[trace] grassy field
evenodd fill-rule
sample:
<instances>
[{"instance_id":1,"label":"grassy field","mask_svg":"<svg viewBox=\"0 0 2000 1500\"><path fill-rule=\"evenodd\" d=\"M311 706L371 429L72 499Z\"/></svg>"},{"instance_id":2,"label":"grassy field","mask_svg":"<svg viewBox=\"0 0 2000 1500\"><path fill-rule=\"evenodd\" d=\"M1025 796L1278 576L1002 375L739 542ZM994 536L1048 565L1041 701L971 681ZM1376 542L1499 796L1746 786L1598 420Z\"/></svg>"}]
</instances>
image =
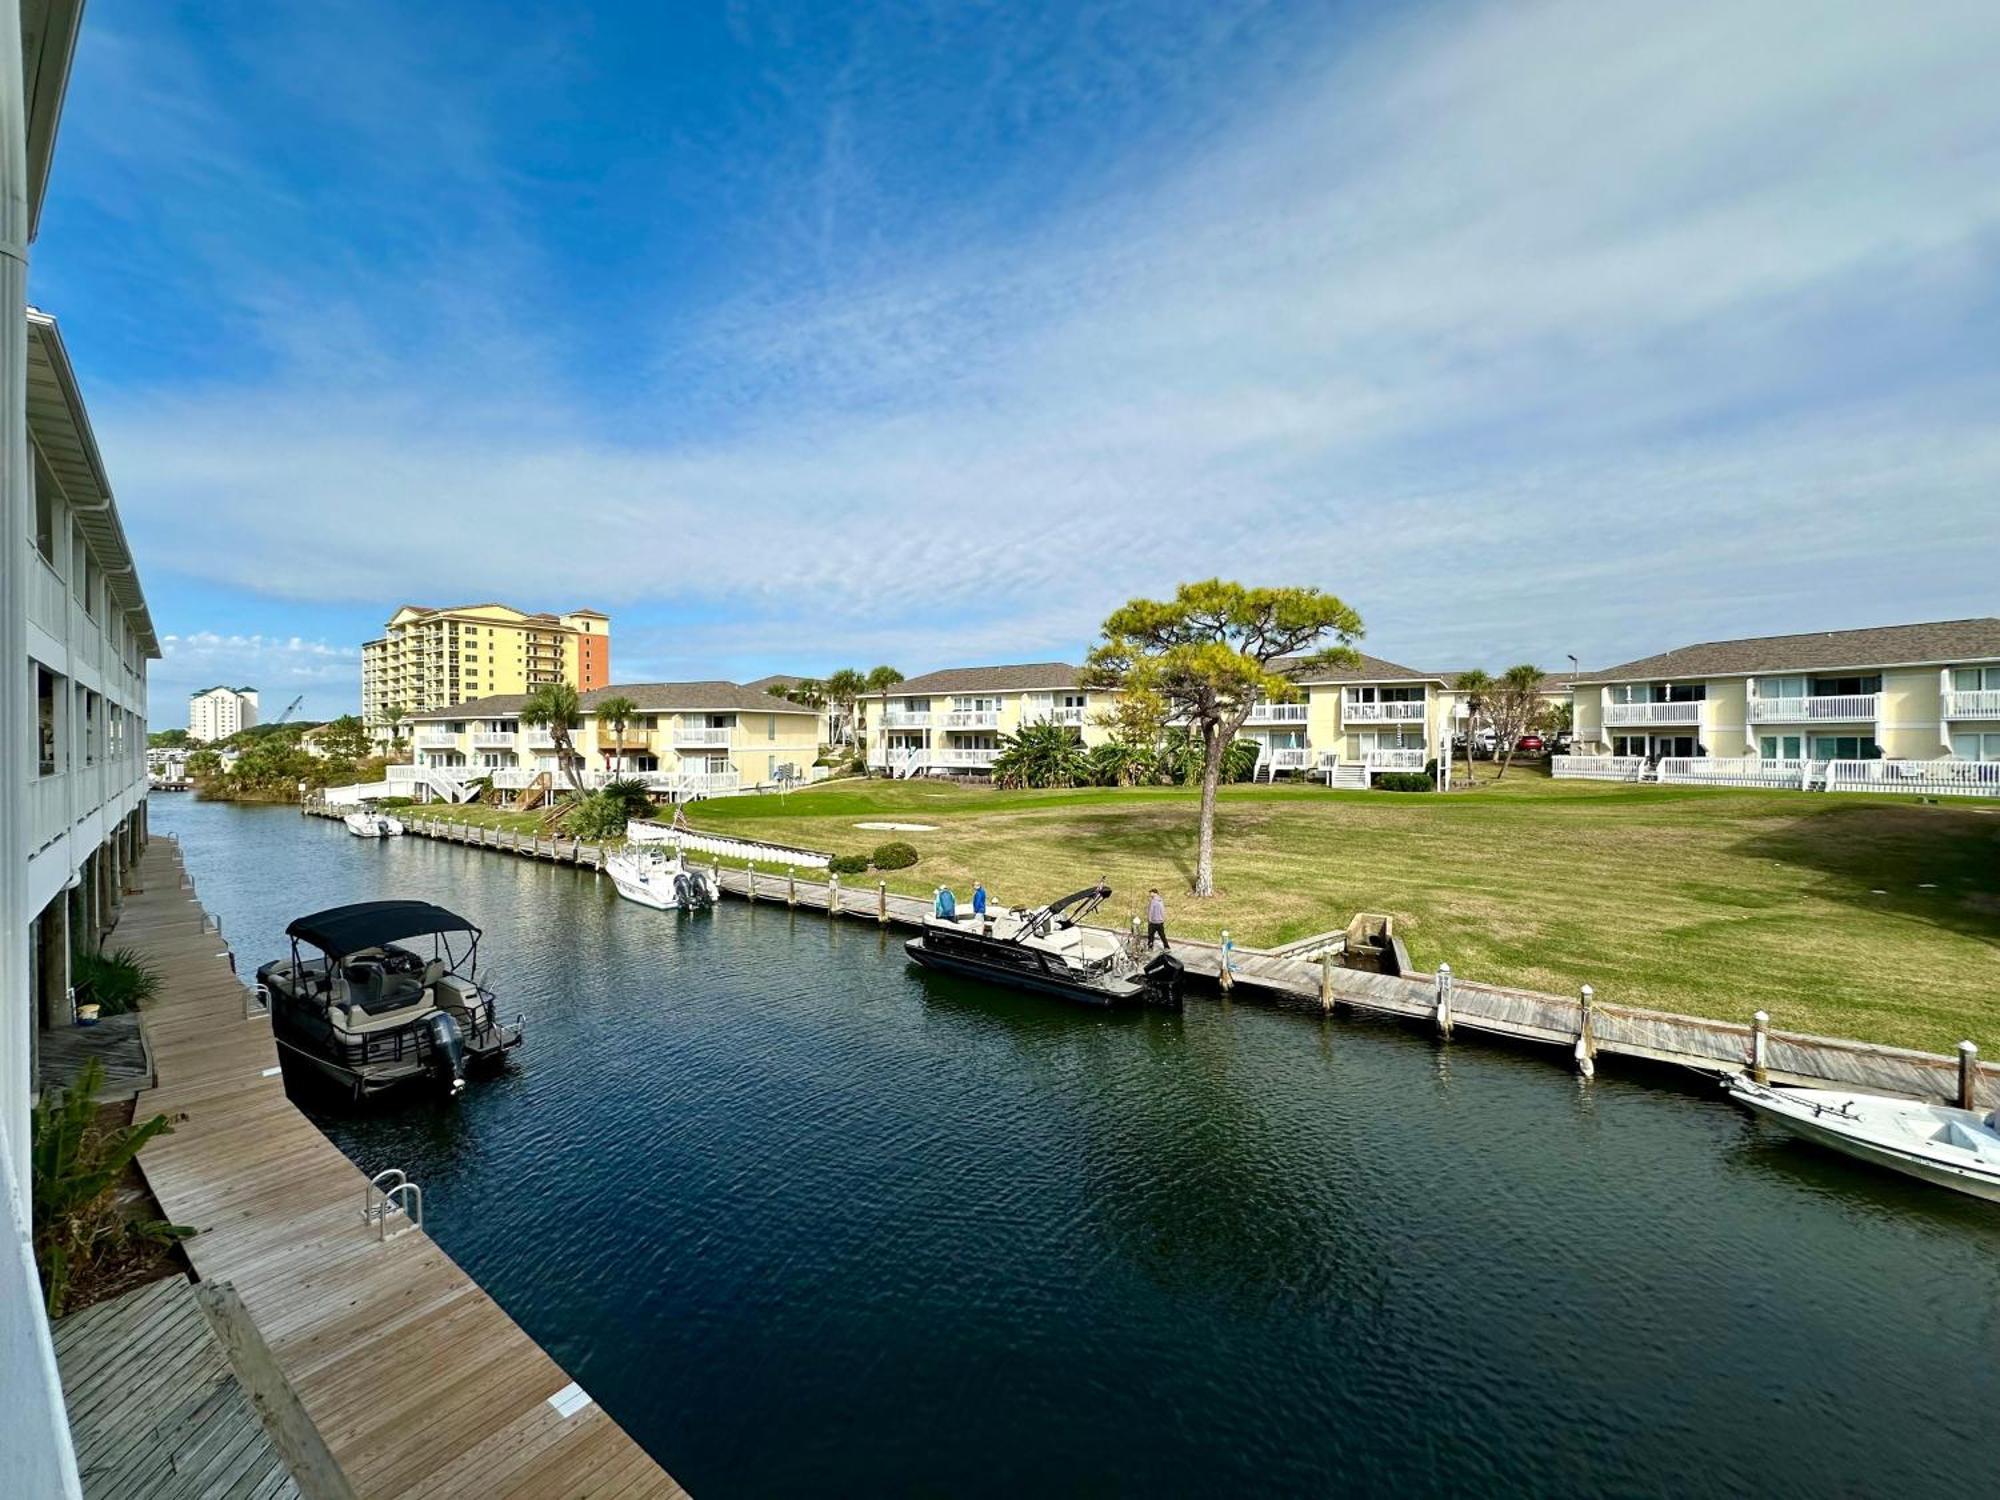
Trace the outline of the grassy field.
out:
<instances>
[{"instance_id":1,"label":"grassy field","mask_svg":"<svg viewBox=\"0 0 2000 1500\"><path fill-rule=\"evenodd\" d=\"M1898 799L1551 781L1536 767L1517 767L1502 784L1444 795L1343 792L1295 786L1227 788L1218 820L1218 897L1198 904L1188 893L1194 846L1194 798L1181 790L1006 792L926 781L841 783L789 795L708 800L689 809L695 827L840 852L865 852L886 839L907 838L924 856L916 867L889 875L891 889L920 894L950 883L964 902L975 877L1002 903L1039 901L1107 876L1120 912L1137 912L1150 885L1167 895L1171 930L1211 938L1226 926L1242 944L1262 946L1345 925L1356 911L1390 912L1420 966L1447 960L1465 977L1566 993L1589 981L1604 999L1739 1020L1763 1007L1780 1027L1944 1050L1967 1036L2000 1053L2000 804L1929 805ZM924 822L935 831L898 834L858 829L859 821Z\"/></svg>"}]
</instances>

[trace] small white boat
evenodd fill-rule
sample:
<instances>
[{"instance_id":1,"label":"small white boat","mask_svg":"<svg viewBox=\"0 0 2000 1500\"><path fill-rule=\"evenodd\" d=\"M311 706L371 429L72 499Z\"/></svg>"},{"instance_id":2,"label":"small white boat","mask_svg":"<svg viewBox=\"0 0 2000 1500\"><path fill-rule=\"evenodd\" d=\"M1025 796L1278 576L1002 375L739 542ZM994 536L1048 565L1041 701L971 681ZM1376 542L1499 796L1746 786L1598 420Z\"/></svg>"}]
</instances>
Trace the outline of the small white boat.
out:
<instances>
[{"instance_id":1,"label":"small white boat","mask_svg":"<svg viewBox=\"0 0 2000 1500\"><path fill-rule=\"evenodd\" d=\"M387 814L370 810L361 810L346 815L343 820L349 832L358 837L371 838L382 838L404 834L404 827L399 820Z\"/></svg>"},{"instance_id":2,"label":"small white boat","mask_svg":"<svg viewBox=\"0 0 2000 1500\"><path fill-rule=\"evenodd\" d=\"M605 857L604 869L623 898L660 910L688 909L697 910L713 906L720 894L712 877L687 863L677 847L650 845L624 848Z\"/></svg>"},{"instance_id":3,"label":"small white boat","mask_svg":"<svg viewBox=\"0 0 2000 1500\"><path fill-rule=\"evenodd\" d=\"M2000 1203L2000 1108L1988 1113L1891 1097L1806 1088L1762 1086L1743 1073L1723 1080L1732 1098L1762 1117L1800 1136L1848 1155L1930 1183Z\"/></svg>"}]
</instances>

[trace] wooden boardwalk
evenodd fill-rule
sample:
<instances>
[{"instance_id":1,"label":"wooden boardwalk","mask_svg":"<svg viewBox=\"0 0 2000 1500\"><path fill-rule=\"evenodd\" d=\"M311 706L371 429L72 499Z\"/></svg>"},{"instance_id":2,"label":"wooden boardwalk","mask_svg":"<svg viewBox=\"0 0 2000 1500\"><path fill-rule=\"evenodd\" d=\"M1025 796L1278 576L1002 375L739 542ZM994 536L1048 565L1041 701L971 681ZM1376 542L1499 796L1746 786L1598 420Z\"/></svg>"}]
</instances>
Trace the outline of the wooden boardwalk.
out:
<instances>
[{"instance_id":1,"label":"wooden boardwalk","mask_svg":"<svg viewBox=\"0 0 2000 1500\"><path fill-rule=\"evenodd\" d=\"M1583 996L1561 996L1454 978L1443 1020L1435 974L1382 975L1239 946L1232 951L1230 978L1237 993L1286 1005L1350 1010L1424 1023L1448 1034L1459 1030L1560 1049L1587 1069L1601 1056L1628 1057L1720 1074L1737 1072L1752 1063L1754 1046L1752 1018L1737 1023L1624 1006L1594 995L1587 1014ZM1766 1030L1765 1072L1772 1081L1972 1103L1983 1109L2000 1105L2000 1065L1842 1039ZM863 876L850 885L799 877L779 866L748 870L714 865L713 874L726 894L908 928L919 928L931 910L929 901L889 892ZM600 869L601 847L564 837L515 835L505 831L405 816L409 833L541 860ZM1219 986L1223 964L1220 944L1176 936L1172 946L1197 981Z\"/></svg>"},{"instance_id":2,"label":"wooden boardwalk","mask_svg":"<svg viewBox=\"0 0 2000 1500\"><path fill-rule=\"evenodd\" d=\"M166 976L161 994L143 1014L158 1084L136 1100L139 1118L164 1111L176 1128L144 1149L138 1163L169 1219L200 1229L185 1247L200 1279L232 1286L325 1447L358 1496L602 1497L674 1496L685 1492L421 1230L382 1239L362 1218L366 1179L286 1097L268 1022L186 884L177 846L156 835L136 868L142 890L128 898L118 929L120 941L146 954Z\"/></svg>"},{"instance_id":3,"label":"wooden boardwalk","mask_svg":"<svg viewBox=\"0 0 2000 1500\"><path fill-rule=\"evenodd\" d=\"M301 1492L237 1376L186 1278L175 1275L57 1321L53 1337L85 1500L275 1500Z\"/></svg>"}]
</instances>

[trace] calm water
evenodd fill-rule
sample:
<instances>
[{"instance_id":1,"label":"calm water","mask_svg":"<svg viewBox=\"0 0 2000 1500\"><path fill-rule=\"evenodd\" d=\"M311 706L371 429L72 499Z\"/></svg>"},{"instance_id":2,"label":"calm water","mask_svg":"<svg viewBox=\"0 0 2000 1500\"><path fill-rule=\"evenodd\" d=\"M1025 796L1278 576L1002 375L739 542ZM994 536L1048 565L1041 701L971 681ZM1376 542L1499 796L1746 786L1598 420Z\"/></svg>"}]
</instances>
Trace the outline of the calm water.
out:
<instances>
[{"instance_id":1,"label":"calm water","mask_svg":"<svg viewBox=\"0 0 2000 1500\"><path fill-rule=\"evenodd\" d=\"M912 971L894 937L761 905L681 919L623 903L595 877L413 839L364 843L330 822L156 796L156 827L182 837L192 872L247 969L280 951L284 923L321 906L386 895L434 897L481 922L493 978L531 1025L517 1068L462 1101L321 1123L365 1169L399 1165L424 1184L433 1234L629 1430L699 1495L1159 1493L1706 1494L1783 1493L1961 1496L1986 1489L2000 1388L2000 1215L1789 1144L1698 1089L1616 1075L1584 1086L1550 1061L1465 1041L1443 1050L1411 1031L1193 1001L1183 1017L1095 1014Z\"/></svg>"}]
</instances>

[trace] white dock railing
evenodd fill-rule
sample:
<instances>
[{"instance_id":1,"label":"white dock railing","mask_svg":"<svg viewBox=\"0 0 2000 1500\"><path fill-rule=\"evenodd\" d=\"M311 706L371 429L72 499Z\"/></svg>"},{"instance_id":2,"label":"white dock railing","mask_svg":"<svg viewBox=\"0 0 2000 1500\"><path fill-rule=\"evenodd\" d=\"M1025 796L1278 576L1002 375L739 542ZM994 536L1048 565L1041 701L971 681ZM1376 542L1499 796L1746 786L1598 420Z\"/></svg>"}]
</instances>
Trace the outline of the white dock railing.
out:
<instances>
[{"instance_id":1,"label":"white dock railing","mask_svg":"<svg viewBox=\"0 0 2000 1500\"><path fill-rule=\"evenodd\" d=\"M1646 779L1648 760L1642 756L1586 756L1571 754L1551 756L1549 762L1552 776L1556 779L1586 779L1636 782Z\"/></svg>"}]
</instances>

